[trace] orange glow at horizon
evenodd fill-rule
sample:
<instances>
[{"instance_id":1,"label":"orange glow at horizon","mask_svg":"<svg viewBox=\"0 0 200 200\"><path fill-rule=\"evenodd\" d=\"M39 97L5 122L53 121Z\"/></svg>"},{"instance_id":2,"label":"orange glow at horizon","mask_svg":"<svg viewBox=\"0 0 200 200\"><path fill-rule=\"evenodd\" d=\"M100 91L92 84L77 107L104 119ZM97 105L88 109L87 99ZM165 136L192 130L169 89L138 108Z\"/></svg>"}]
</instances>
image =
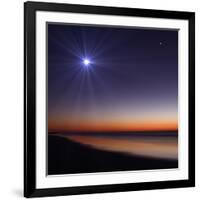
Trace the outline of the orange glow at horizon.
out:
<instances>
[{"instance_id":1,"label":"orange glow at horizon","mask_svg":"<svg viewBox=\"0 0 200 200\"><path fill-rule=\"evenodd\" d=\"M96 122L92 121L84 122L63 122L55 120L50 122L48 128L50 132L53 131L72 131L77 132L75 131L88 132L96 131L94 132L107 131L112 131L110 132L119 131L170 131L177 130L178 128L178 124L177 120L160 120L158 119L156 120L135 121L131 122L127 121L123 122L123 121L119 122L115 121L116 122Z\"/></svg>"}]
</instances>

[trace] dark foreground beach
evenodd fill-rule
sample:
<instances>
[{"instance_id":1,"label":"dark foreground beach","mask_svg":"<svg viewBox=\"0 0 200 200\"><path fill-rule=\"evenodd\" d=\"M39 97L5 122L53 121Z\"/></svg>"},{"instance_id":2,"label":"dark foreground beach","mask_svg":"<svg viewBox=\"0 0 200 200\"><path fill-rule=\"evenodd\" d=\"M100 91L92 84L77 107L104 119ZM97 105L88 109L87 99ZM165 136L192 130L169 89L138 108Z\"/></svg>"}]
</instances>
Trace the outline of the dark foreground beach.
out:
<instances>
[{"instance_id":1,"label":"dark foreground beach","mask_svg":"<svg viewBox=\"0 0 200 200\"><path fill-rule=\"evenodd\" d=\"M63 137L59 135L53 134L48 134L48 175L65 174L85 173L104 172L118 171L131 170L142 170L159 169L163 169L178 168L178 159L174 159L154 157L127 153L115 151L115 150L111 151L101 148L93 148L93 146L84 144L84 142L77 142L79 138L74 140L72 136L72 140L67 137ZM177 141L177 136L169 137L173 140ZM165 139L168 144L172 146L171 139L169 141ZM99 143L97 143L97 147L98 147ZM158 143L158 141L155 142Z\"/></svg>"}]
</instances>

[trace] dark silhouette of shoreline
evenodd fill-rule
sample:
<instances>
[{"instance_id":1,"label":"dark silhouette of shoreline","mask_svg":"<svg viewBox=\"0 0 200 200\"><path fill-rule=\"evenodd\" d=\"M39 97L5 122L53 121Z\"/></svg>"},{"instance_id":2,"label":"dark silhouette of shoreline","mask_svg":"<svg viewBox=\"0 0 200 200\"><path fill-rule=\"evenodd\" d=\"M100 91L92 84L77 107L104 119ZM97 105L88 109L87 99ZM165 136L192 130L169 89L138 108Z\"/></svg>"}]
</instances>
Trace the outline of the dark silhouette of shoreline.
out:
<instances>
[{"instance_id":1,"label":"dark silhouette of shoreline","mask_svg":"<svg viewBox=\"0 0 200 200\"><path fill-rule=\"evenodd\" d=\"M135 156L123 153L100 150L98 150L90 147L86 145L81 144L59 136L55 134L48 134L48 175L65 174L87 173L102 172L127 171L136 170L166 169L178 168L178 161L174 160L162 159L145 157L139 156Z\"/></svg>"}]
</instances>

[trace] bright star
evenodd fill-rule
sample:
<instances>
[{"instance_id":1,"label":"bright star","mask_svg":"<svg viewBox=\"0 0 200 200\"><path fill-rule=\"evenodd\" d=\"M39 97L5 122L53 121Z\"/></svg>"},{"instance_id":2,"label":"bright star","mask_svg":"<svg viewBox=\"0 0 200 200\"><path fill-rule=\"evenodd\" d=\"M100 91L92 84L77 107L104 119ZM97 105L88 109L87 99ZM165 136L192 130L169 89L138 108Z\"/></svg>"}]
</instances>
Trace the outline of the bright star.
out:
<instances>
[{"instance_id":1,"label":"bright star","mask_svg":"<svg viewBox=\"0 0 200 200\"><path fill-rule=\"evenodd\" d=\"M86 58L84 60L83 58L83 63L86 67L87 66L90 64L90 60Z\"/></svg>"}]
</instances>

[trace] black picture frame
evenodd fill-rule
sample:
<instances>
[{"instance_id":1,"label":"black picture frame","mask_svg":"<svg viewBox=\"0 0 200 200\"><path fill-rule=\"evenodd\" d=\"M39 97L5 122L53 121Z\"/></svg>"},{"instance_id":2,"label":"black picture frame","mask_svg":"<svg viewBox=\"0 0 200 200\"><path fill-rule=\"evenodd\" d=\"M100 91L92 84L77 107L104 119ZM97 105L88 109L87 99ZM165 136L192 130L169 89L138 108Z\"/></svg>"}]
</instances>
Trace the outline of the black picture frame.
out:
<instances>
[{"instance_id":1,"label":"black picture frame","mask_svg":"<svg viewBox=\"0 0 200 200\"><path fill-rule=\"evenodd\" d=\"M195 186L195 12L164 11L162 10L156 10L127 8L80 5L66 4L54 3L32 2L25 2L24 7L24 197L31 197L53 196L62 195L67 195L113 192L117 192L139 190L164 189L165 188L191 187ZM189 178L186 180L165 181L153 182L129 183L121 184L86 186L55 188L36 189L36 184L36 25L35 27L36 19L36 11L68 12L77 13L85 13L111 15L134 16L169 19L183 19L189 21L189 64L189 109L189 144L188 142L189 150Z\"/></svg>"}]
</instances>

